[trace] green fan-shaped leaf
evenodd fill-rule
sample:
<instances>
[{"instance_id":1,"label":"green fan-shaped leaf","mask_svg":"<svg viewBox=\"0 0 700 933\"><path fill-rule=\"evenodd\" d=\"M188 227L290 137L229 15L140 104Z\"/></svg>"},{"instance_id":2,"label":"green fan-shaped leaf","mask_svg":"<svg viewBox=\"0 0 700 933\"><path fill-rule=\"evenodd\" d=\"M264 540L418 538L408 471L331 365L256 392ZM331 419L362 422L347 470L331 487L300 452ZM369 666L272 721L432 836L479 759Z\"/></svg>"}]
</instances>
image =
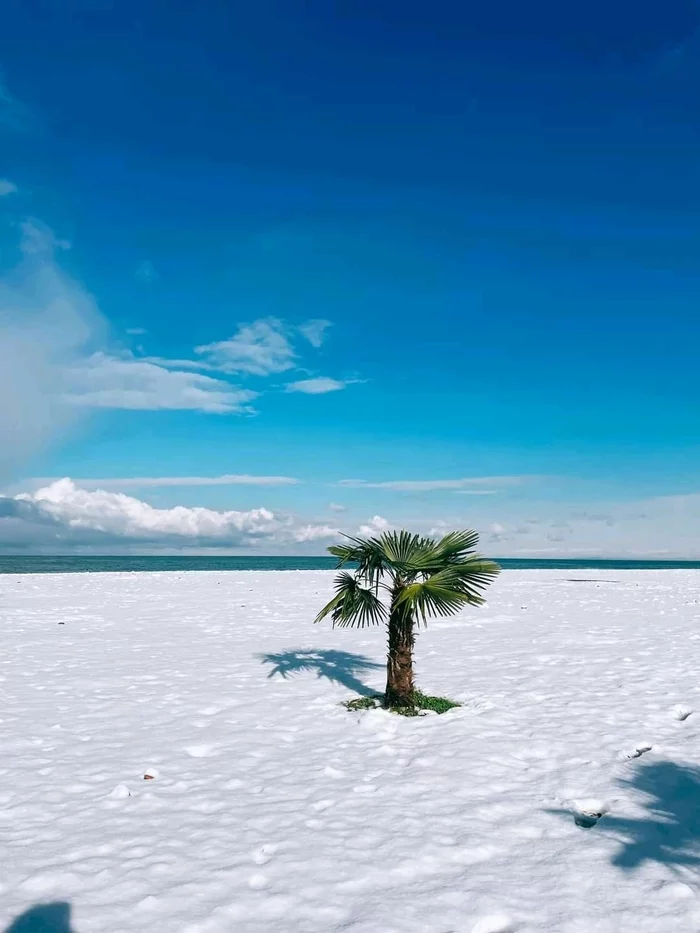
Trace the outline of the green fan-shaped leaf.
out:
<instances>
[{"instance_id":1,"label":"green fan-shaped leaf","mask_svg":"<svg viewBox=\"0 0 700 933\"><path fill-rule=\"evenodd\" d=\"M407 605L418 619L425 623L429 617L446 616L452 615L468 605L481 605L485 601L480 591L484 589L499 572L498 565L486 560L474 560L458 565L450 565L420 581L407 585L399 595L395 605Z\"/></svg>"},{"instance_id":2,"label":"green fan-shaped leaf","mask_svg":"<svg viewBox=\"0 0 700 933\"><path fill-rule=\"evenodd\" d=\"M345 571L338 574L335 582L336 594L330 601L319 613L315 621L318 622L330 615L334 626L343 627L357 626L362 628L366 625L379 624L386 619L387 611L374 590L361 586L355 576Z\"/></svg>"}]
</instances>

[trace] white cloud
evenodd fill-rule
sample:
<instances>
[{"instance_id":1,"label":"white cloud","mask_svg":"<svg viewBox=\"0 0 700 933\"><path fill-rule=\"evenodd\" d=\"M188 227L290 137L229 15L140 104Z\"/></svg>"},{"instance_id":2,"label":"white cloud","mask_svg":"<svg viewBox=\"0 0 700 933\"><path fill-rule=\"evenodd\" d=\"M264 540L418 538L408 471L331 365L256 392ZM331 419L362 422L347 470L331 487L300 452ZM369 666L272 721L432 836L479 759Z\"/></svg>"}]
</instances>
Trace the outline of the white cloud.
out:
<instances>
[{"instance_id":1,"label":"white cloud","mask_svg":"<svg viewBox=\"0 0 700 933\"><path fill-rule=\"evenodd\" d=\"M151 355L135 357L140 362L150 363L162 368L169 369L217 372L218 368L203 361L180 358L170 358Z\"/></svg>"},{"instance_id":2,"label":"white cloud","mask_svg":"<svg viewBox=\"0 0 700 933\"><path fill-rule=\"evenodd\" d=\"M21 494L13 498L0 498L0 545L5 546L18 542L25 546L64 546L137 543L159 546L181 546L185 544L200 546L243 547L267 544L287 546L330 539L338 534L337 530L326 525L301 523L286 515L278 515L264 507L246 511L232 510L221 511L199 507L156 508L141 500L121 493L81 488L67 477L31 494Z\"/></svg>"},{"instance_id":3,"label":"white cloud","mask_svg":"<svg viewBox=\"0 0 700 933\"><path fill-rule=\"evenodd\" d=\"M194 410L212 413L251 412L249 402L257 397L257 393L199 373L168 369L155 363L131 357L117 357L98 352L66 370L64 376L65 398L75 405L103 408L154 410L160 409L181 410Z\"/></svg>"},{"instance_id":4,"label":"white cloud","mask_svg":"<svg viewBox=\"0 0 700 933\"><path fill-rule=\"evenodd\" d=\"M124 550L166 549L258 549L258 553L318 553L343 531L373 537L396 526L436 536L458 527L474 527L481 532L485 553L492 553L497 544L496 556L700 558L700 495L662 497L624 504L593 504L586 516L580 507L546 501L536 504L515 502L504 520L497 521L484 515L446 516L431 520L405 519L391 522L379 514L358 526L346 520L343 527L262 508L246 510L221 510L189 507L157 508L138 498L105 488L89 489L71 480L57 480L33 493L0 497L0 550L64 552L81 549L99 553ZM526 518L537 508L538 521Z\"/></svg>"},{"instance_id":5,"label":"white cloud","mask_svg":"<svg viewBox=\"0 0 700 933\"><path fill-rule=\"evenodd\" d=\"M274 514L263 508L246 512L236 511L220 512L204 508L187 508L178 506L170 509L157 509L142 501L124 494L99 490L92 491L79 488L69 479L62 479L32 494L21 495L16 498L32 503L61 523L74 528L84 528L130 538L149 538L172 535L194 538L234 537L240 533L255 534L265 533L275 521Z\"/></svg>"},{"instance_id":6,"label":"white cloud","mask_svg":"<svg viewBox=\"0 0 700 933\"><path fill-rule=\"evenodd\" d=\"M500 491L495 489L462 489L460 490L455 490L455 493L460 495L477 496L484 496L495 495Z\"/></svg>"},{"instance_id":7,"label":"white cloud","mask_svg":"<svg viewBox=\"0 0 700 933\"><path fill-rule=\"evenodd\" d=\"M138 327L127 328L126 332L128 335L135 336L141 336L146 334L149 332L144 328Z\"/></svg>"},{"instance_id":8,"label":"white cloud","mask_svg":"<svg viewBox=\"0 0 700 933\"><path fill-rule=\"evenodd\" d=\"M293 536L295 541L301 543L313 542L321 540L326 540L340 536L339 529L325 525L316 526L314 525L305 525L295 530Z\"/></svg>"},{"instance_id":9,"label":"white cloud","mask_svg":"<svg viewBox=\"0 0 700 933\"><path fill-rule=\"evenodd\" d=\"M329 509L334 512L343 512L347 510L346 506L334 502L330 502L328 506Z\"/></svg>"},{"instance_id":10,"label":"white cloud","mask_svg":"<svg viewBox=\"0 0 700 933\"><path fill-rule=\"evenodd\" d=\"M57 238L53 230L37 218L28 218L21 222L19 226L21 233L20 249L24 256L39 256L45 259L49 257L53 258L56 252L60 250L68 250L72 247L69 241Z\"/></svg>"},{"instance_id":11,"label":"white cloud","mask_svg":"<svg viewBox=\"0 0 700 933\"><path fill-rule=\"evenodd\" d=\"M224 373L241 373L262 376L283 372L294 367L296 355L288 339L286 326L275 318L257 320L250 324L242 325L234 336L227 340L196 347L195 352L201 355L206 363Z\"/></svg>"},{"instance_id":12,"label":"white cloud","mask_svg":"<svg viewBox=\"0 0 700 933\"><path fill-rule=\"evenodd\" d=\"M398 491L418 492L427 491L445 490L464 491L470 494L483 495L492 494L496 490L489 489L465 490L465 487L478 486L490 487L495 486L500 488L520 485L532 477L526 476L498 476L492 477L431 480L415 480L372 482L360 479L346 479L336 482L337 486L348 488L365 488L388 489Z\"/></svg>"},{"instance_id":13,"label":"white cloud","mask_svg":"<svg viewBox=\"0 0 700 933\"><path fill-rule=\"evenodd\" d=\"M17 185L7 179L0 179L0 198L17 192Z\"/></svg>"},{"instance_id":14,"label":"white cloud","mask_svg":"<svg viewBox=\"0 0 700 933\"><path fill-rule=\"evenodd\" d=\"M316 377L291 383L286 386L286 392L293 392L316 395L317 394L324 394L344 389L349 383L337 380L327 377Z\"/></svg>"},{"instance_id":15,"label":"white cloud","mask_svg":"<svg viewBox=\"0 0 700 933\"><path fill-rule=\"evenodd\" d=\"M360 526L357 533L362 536L374 536L379 535L388 530L392 527L388 520L381 516L375 514L367 523Z\"/></svg>"},{"instance_id":16,"label":"white cloud","mask_svg":"<svg viewBox=\"0 0 700 933\"><path fill-rule=\"evenodd\" d=\"M219 476L187 476L141 477L81 479L74 480L77 485L85 489L132 488L161 487L197 487L239 485L274 486L285 486L298 485L301 481L293 477L238 474L224 474Z\"/></svg>"},{"instance_id":17,"label":"white cloud","mask_svg":"<svg viewBox=\"0 0 700 933\"><path fill-rule=\"evenodd\" d=\"M313 319L300 326L298 329L300 332L314 348L319 348L323 344L327 330L332 326L332 322L324 319Z\"/></svg>"},{"instance_id":18,"label":"white cloud","mask_svg":"<svg viewBox=\"0 0 700 933\"><path fill-rule=\"evenodd\" d=\"M143 260L137 266L135 274L138 280L145 283L151 283L156 281L159 279L159 275L154 264L149 260Z\"/></svg>"},{"instance_id":19,"label":"white cloud","mask_svg":"<svg viewBox=\"0 0 700 933\"><path fill-rule=\"evenodd\" d=\"M21 222L21 264L0 281L0 484L9 481L23 462L66 432L84 409L95 408L142 410L187 410L219 414L252 412L250 404L260 393L231 383L226 376L235 373L264 376L295 368L297 357L289 337L300 332L271 317L242 326L230 340L198 347L199 360L140 357L109 348L106 323L90 294L59 267L57 253L71 246L40 221L30 218ZM333 380L302 380L296 391L321 392L338 388ZM328 322L310 321L304 326L306 339L319 342ZM0 106L10 101L0 81ZM3 182L0 192L10 193L13 183ZM135 336L146 332L137 326L128 332Z\"/></svg>"},{"instance_id":20,"label":"white cloud","mask_svg":"<svg viewBox=\"0 0 700 933\"><path fill-rule=\"evenodd\" d=\"M105 344L107 325L90 294L62 270L57 260L58 252L71 246L40 221L29 219L20 223L22 262L0 281L0 482L7 482L24 461L68 431L85 408L164 409L185 409L215 413L246 413L257 393L206 374L181 368L175 360L159 362L94 349Z\"/></svg>"},{"instance_id":21,"label":"white cloud","mask_svg":"<svg viewBox=\"0 0 700 933\"><path fill-rule=\"evenodd\" d=\"M90 295L76 282L62 272L55 259L56 249L65 245L56 239L50 230L34 221L27 221L22 226L22 263L0 281L0 462L0 480L7 478L21 463L67 430L75 416L57 389L62 385L64 370L80 362L91 343L100 338L105 323Z\"/></svg>"}]
</instances>

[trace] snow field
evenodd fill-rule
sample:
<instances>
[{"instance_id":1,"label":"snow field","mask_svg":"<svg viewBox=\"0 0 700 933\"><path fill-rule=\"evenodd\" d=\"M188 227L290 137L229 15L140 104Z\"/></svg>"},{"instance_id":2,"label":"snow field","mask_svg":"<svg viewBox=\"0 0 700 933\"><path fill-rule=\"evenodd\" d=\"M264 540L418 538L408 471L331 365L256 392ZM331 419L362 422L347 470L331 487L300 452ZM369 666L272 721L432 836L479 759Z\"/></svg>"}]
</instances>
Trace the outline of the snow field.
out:
<instances>
[{"instance_id":1,"label":"snow field","mask_svg":"<svg viewBox=\"0 0 700 933\"><path fill-rule=\"evenodd\" d=\"M699 739L700 573L692 571L506 571L490 589L488 607L431 624L417 639L416 665L421 689L460 700L465 706L444 715L406 719L378 710L349 714L339 703L358 691L383 689L386 638L380 629L342 630L311 623L330 593L333 575L325 572L217 572L0 576L0 839L0 930L38 903L71 903L71 933L575 933L696 933L700 930L700 814Z\"/></svg>"}]
</instances>

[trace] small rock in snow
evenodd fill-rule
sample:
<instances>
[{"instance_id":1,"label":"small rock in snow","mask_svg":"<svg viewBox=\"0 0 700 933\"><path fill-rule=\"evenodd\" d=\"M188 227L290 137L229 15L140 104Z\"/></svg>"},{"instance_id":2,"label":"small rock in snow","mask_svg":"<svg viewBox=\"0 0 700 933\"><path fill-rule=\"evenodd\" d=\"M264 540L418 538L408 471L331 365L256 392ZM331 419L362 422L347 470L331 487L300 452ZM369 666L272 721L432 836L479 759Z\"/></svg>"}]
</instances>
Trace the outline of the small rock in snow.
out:
<instances>
[{"instance_id":1,"label":"small rock in snow","mask_svg":"<svg viewBox=\"0 0 700 933\"><path fill-rule=\"evenodd\" d=\"M679 704L674 707L673 712L674 718L679 721L684 721L689 718L690 715L692 715L693 711L690 707L683 705Z\"/></svg>"},{"instance_id":2,"label":"small rock in snow","mask_svg":"<svg viewBox=\"0 0 700 933\"><path fill-rule=\"evenodd\" d=\"M594 827L602 816L606 814L609 810L608 804L603 800L591 798L583 800L574 801L573 809L574 815L574 820L577 826L587 829Z\"/></svg>"},{"instance_id":3,"label":"small rock in snow","mask_svg":"<svg viewBox=\"0 0 700 933\"><path fill-rule=\"evenodd\" d=\"M652 750L653 747L651 743L646 742L642 742L627 750L621 753L619 757L622 759L635 759Z\"/></svg>"}]
</instances>

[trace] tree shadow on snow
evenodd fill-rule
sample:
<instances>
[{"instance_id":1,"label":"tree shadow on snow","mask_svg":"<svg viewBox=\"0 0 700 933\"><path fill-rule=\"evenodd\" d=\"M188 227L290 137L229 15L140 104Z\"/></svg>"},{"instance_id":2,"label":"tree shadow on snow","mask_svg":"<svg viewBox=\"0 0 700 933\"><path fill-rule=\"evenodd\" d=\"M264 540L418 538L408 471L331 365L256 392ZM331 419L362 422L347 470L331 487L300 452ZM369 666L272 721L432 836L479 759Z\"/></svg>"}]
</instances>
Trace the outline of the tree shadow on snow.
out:
<instances>
[{"instance_id":1,"label":"tree shadow on snow","mask_svg":"<svg viewBox=\"0 0 700 933\"><path fill-rule=\"evenodd\" d=\"M627 870L635 869L646 861L655 861L674 866L700 866L700 768L684 766L671 761L659 761L640 765L633 776L619 782L620 786L645 794L647 815L637 819L618 818L613 815L604 817L599 828L620 835L623 844L612 860L614 865Z\"/></svg>"},{"instance_id":2,"label":"tree shadow on snow","mask_svg":"<svg viewBox=\"0 0 700 933\"><path fill-rule=\"evenodd\" d=\"M271 653L258 655L263 664L273 665L267 678L272 678L279 674L284 680L292 675L304 672L316 672L318 678L324 678L340 684L357 693L364 696L374 695L377 691L369 688L358 679L357 675L384 668L383 666L361 655L337 650L299 650L277 653Z\"/></svg>"},{"instance_id":3,"label":"tree shadow on snow","mask_svg":"<svg viewBox=\"0 0 700 933\"><path fill-rule=\"evenodd\" d=\"M71 909L69 904L64 902L54 902L56 903L39 904L19 915L5 931L5 933L75 933L71 926Z\"/></svg>"},{"instance_id":4,"label":"tree shadow on snow","mask_svg":"<svg viewBox=\"0 0 700 933\"><path fill-rule=\"evenodd\" d=\"M631 776L618 782L622 788L643 794L646 814L637 818L616 817L613 813L604 815L592 831L609 834L619 839L620 847L611 859L614 865L626 871L635 870L645 862L652 861L666 865L675 872L682 867L695 872L700 869L700 768L682 765L669 761L658 761L640 764Z\"/></svg>"}]
</instances>

